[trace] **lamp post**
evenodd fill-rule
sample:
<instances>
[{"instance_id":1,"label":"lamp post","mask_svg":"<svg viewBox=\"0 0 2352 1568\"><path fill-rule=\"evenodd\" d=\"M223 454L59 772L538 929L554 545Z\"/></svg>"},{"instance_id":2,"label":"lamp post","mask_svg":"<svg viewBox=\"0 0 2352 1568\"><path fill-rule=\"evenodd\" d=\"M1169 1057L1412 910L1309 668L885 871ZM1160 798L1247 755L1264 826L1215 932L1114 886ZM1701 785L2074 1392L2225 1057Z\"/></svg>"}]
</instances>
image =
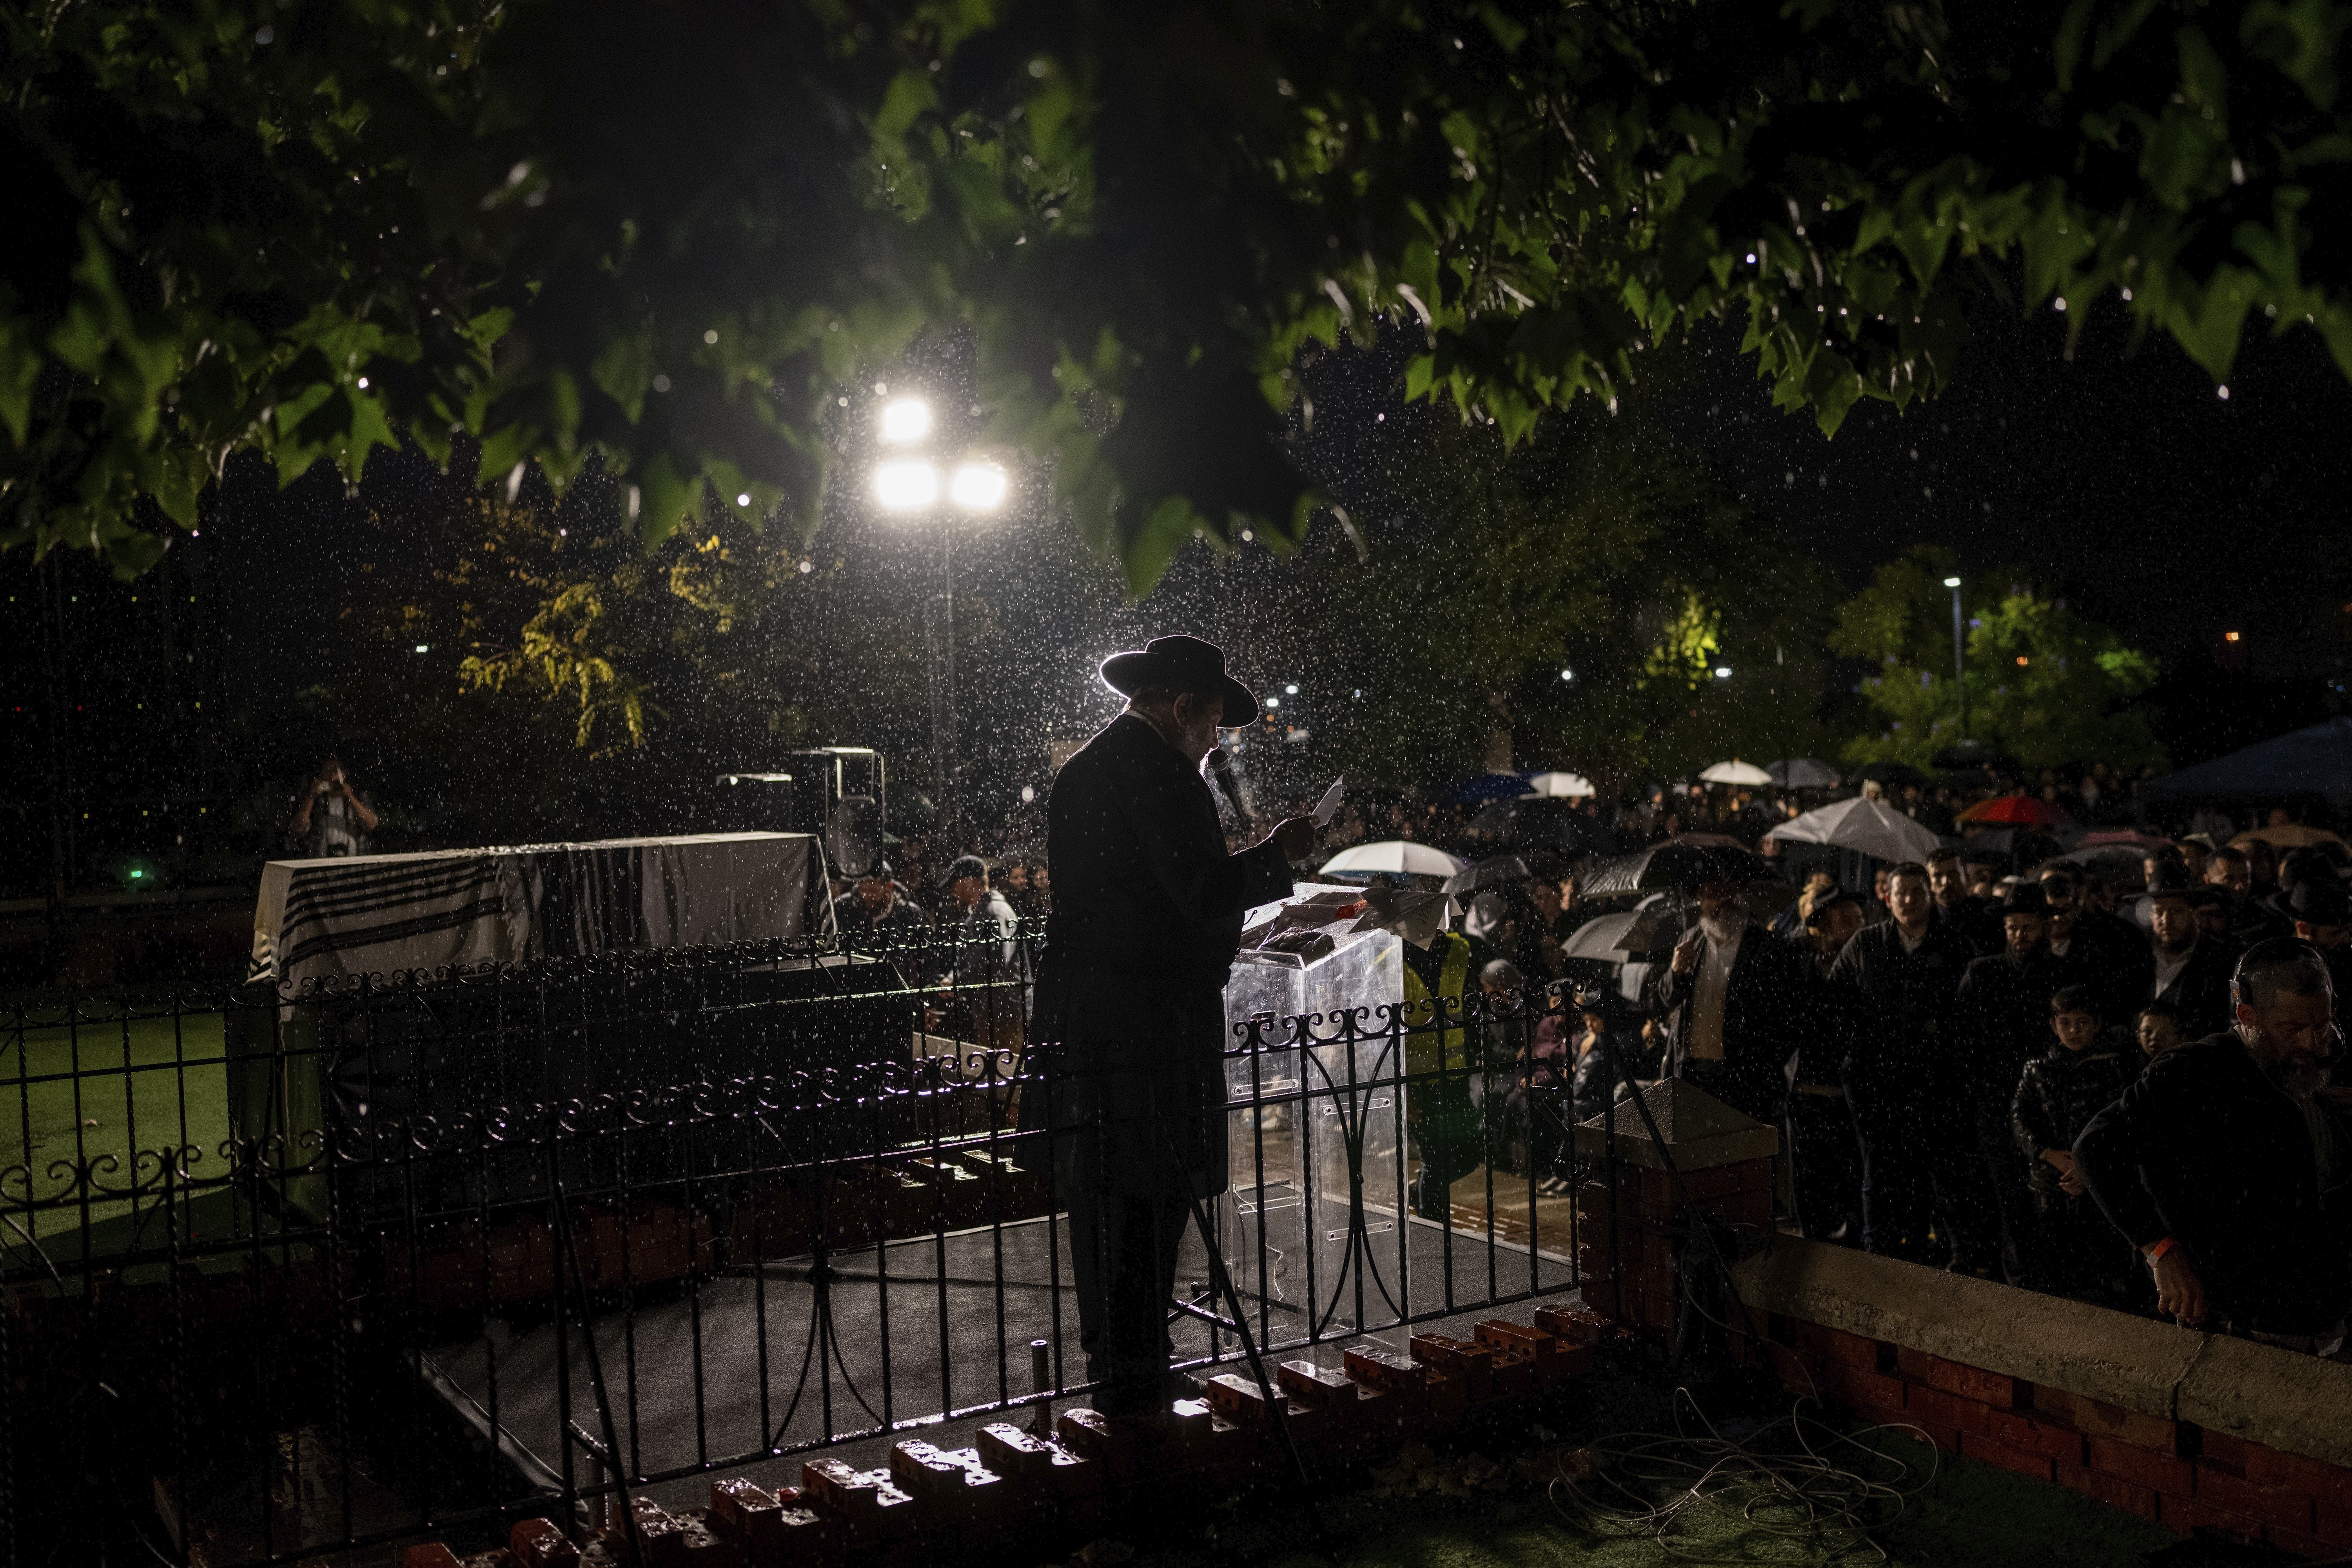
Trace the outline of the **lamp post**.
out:
<instances>
[{"instance_id":1,"label":"lamp post","mask_svg":"<svg viewBox=\"0 0 2352 1568\"><path fill-rule=\"evenodd\" d=\"M887 511L933 525L938 538L940 585L937 595L926 596L924 616L935 792L942 836L953 849L952 833L961 821L952 751L957 740L954 657L953 541L958 515L980 516L996 510L1010 489L1007 476L999 465L975 458L959 459L942 485L941 470L928 450L934 427L930 408L923 399L909 397L892 401L882 409L880 437L892 453L873 473L874 497Z\"/></svg>"},{"instance_id":2,"label":"lamp post","mask_svg":"<svg viewBox=\"0 0 2352 1568\"><path fill-rule=\"evenodd\" d=\"M1955 684L1958 698L1958 727L1961 740L1968 738L1967 701L1964 679L1964 621L1960 589L1962 579L1955 574L1943 579L1944 585L1951 590Z\"/></svg>"}]
</instances>

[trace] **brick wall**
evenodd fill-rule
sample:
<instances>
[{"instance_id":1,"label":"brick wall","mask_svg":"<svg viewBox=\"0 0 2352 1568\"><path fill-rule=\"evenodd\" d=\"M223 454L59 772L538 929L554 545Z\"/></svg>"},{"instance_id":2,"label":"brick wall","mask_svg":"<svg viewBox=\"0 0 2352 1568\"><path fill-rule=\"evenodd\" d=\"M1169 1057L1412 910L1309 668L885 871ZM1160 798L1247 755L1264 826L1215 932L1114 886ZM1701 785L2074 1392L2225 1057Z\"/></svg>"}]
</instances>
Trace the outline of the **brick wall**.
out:
<instances>
[{"instance_id":1,"label":"brick wall","mask_svg":"<svg viewBox=\"0 0 2352 1568\"><path fill-rule=\"evenodd\" d=\"M2180 1531L2210 1525L2310 1558L2352 1554L2352 1469L2179 1419L2145 1413L2044 1383L1985 1369L1776 1310L1757 1314L1764 1339L1735 1337L1734 1354L1766 1361L1786 1386L1864 1420L1916 1426L1940 1450L2049 1481Z\"/></svg>"}]
</instances>

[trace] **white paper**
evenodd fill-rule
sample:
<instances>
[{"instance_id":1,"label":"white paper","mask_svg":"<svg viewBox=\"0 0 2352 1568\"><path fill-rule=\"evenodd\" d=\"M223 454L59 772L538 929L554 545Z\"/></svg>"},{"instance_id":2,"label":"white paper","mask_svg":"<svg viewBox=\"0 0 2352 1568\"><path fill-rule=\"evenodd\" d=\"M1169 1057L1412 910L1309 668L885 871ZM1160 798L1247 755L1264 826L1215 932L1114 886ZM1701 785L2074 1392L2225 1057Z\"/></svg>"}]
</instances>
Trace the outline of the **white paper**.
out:
<instances>
[{"instance_id":1,"label":"white paper","mask_svg":"<svg viewBox=\"0 0 2352 1568\"><path fill-rule=\"evenodd\" d=\"M1328 826L1344 796L1344 775L1336 779L1322 796L1311 814L1311 818L1318 829Z\"/></svg>"}]
</instances>

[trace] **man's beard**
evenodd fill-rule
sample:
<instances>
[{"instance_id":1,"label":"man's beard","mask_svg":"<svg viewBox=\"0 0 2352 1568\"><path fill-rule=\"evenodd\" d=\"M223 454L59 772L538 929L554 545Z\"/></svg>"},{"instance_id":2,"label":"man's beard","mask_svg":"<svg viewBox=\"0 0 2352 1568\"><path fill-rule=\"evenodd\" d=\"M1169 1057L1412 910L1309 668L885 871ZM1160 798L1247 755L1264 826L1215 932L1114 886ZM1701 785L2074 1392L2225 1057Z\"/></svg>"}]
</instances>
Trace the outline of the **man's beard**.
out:
<instances>
[{"instance_id":1,"label":"man's beard","mask_svg":"<svg viewBox=\"0 0 2352 1568\"><path fill-rule=\"evenodd\" d=\"M2177 942L2158 938L2156 942L2157 950L2168 959L2178 959L2189 953L2197 942L2199 933L2193 931Z\"/></svg>"},{"instance_id":2,"label":"man's beard","mask_svg":"<svg viewBox=\"0 0 2352 1568\"><path fill-rule=\"evenodd\" d=\"M2322 1182L2329 1181L2338 1164L2338 1152L2333 1124L2316 1092L2328 1082L2329 1069L2326 1063L2312 1056L2300 1054L2289 1057L2268 1068L2273 1079L2286 1093L2303 1116Z\"/></svg>"},{"instance_id":3,"label":"man's beard","mask_svg":"<svg viewBox=\"0 0 2352 1568\"><path fill-rule=\"evenodd\" d=\"M1702 914L1699 926L1711 942L1726 945L1737 942L1748 922L1748 914L1744 907L1729 906L1712 915Z\"/></svg>"}]
</instances>

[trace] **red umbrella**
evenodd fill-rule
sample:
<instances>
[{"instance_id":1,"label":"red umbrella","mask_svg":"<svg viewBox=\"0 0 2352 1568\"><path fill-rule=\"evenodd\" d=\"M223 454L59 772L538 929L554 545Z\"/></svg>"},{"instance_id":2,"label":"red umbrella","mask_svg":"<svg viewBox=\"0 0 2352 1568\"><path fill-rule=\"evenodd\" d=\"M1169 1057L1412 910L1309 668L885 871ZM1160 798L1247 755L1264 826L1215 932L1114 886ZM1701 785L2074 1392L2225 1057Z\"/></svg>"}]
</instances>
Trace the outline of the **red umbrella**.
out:
<instances>
[{"instance_id":1,"label":"red umbrella","mask_svg":"<svg viewBox=\"0 0 2352 1568\"><path fill-rule=\"evenodd\" d=\"M2016 826L2048 826L2070 821L2068 815L2055 805L2032 796L2014 795L2000 796L1979 803L1958 814L1958 821Z\"/></svg>"}]
</instances>

